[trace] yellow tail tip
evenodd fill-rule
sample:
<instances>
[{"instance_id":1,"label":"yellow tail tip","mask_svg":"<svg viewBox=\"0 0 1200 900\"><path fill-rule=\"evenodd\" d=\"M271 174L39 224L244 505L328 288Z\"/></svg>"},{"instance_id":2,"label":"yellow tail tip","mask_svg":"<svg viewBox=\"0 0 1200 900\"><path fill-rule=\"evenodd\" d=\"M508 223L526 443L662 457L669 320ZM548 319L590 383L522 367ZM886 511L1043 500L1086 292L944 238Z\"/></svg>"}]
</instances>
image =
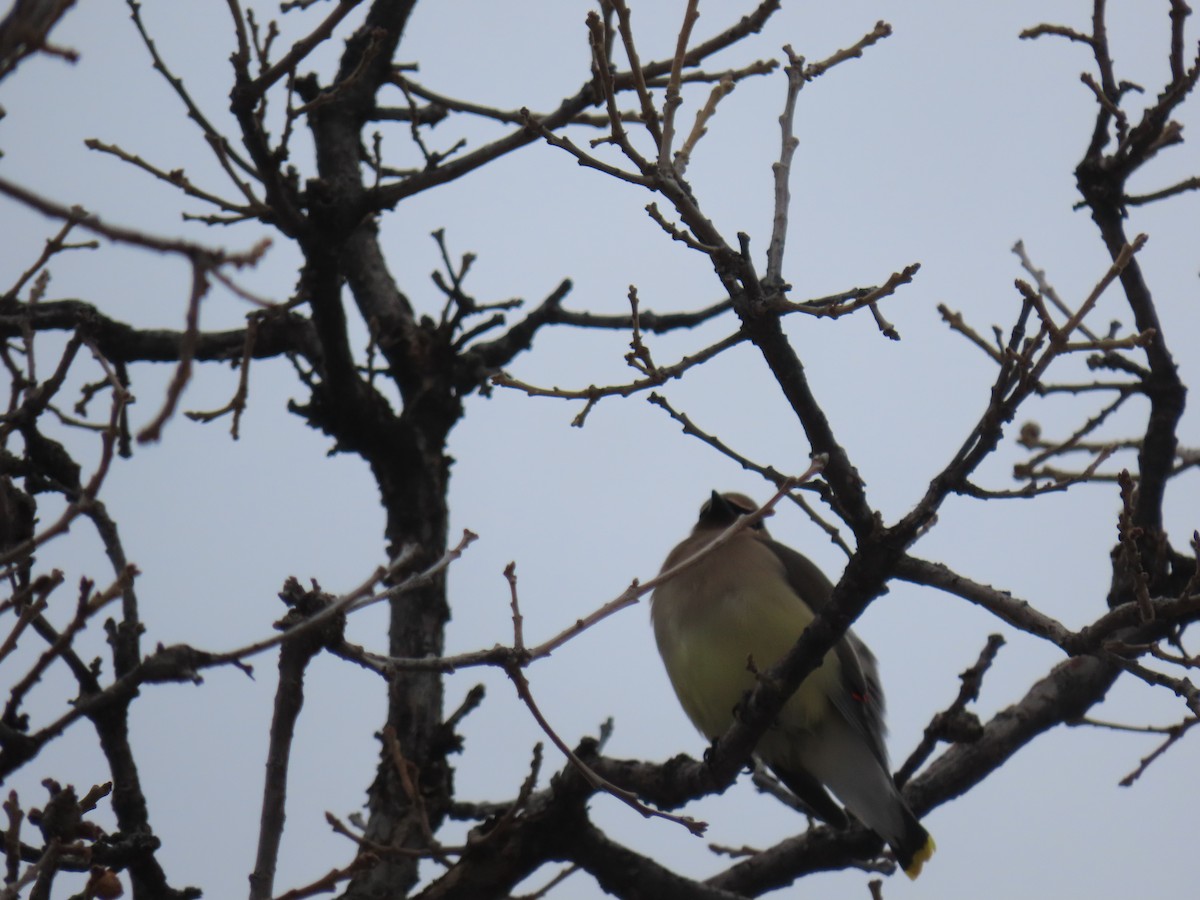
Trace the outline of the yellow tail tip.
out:
<instances>
[{"instance_id":1,"label":"yellow tail tip","mask_svg":"<svg viewBox=\"0 0 1200 900\"><path fill-rule=\"evenodd\" d=\"M925 843L914 855L910 863L906 866L904 870L909 879L914 880L919 876L925 863L930 859L936 849L936 844L932 836L928 836Z\"/></svg>"}]
</instances>

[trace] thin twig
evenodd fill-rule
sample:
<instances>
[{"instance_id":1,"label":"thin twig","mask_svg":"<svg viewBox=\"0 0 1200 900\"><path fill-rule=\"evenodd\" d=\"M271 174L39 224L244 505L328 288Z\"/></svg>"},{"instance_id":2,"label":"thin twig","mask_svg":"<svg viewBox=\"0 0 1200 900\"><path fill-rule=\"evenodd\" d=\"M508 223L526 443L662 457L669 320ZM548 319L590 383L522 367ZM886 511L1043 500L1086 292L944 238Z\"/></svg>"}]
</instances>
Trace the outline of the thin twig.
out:
<instances>
[{"instance_id":1,"label":"thin twig","mask_svg":"<svg viewBox=\"0 0 1200 900\"><path fill-rule=\"evenodd\" d=\"M618 28L630 67L630 74L642 111L642 122L656 145L663 144L663 134L655 107L646 83L644 69L634 43L630 11L625 0L604 0L617 12ZM607 62L604 54L594 55L594 61L597 67L604 67L606 74L600 81L605 86L606 98L613 100L609 105L610 117L616 117L615 97L611 79L607 72ZM685 30L690 31L690 24L685 13L684 25L679 38L686 45ZM592 23L592 16L589 16L588 23L595 42L597 33ZM603 39L593 46L604 47ZM623 148L627 145L618 140ZM614 127L614 138L618 133Z\"/></svg>"},{"instance_id":2,"label":"thin twig","mask_svg":"<svg viewBox=\"0 0 1200 900\"><path fill-rule=\"evenodd\" d=\"M589 405L572 423L577 427L582 426L586 414L594 404L604 397L615 396L627 396L661 385L670 380L681 377L683 373L747 339L743 332L739 331L669 366L658 367L654 374L627 384L599 387L594 385L581 389L543 388L523 382L502 371L491 377L492 384L522 391L528 395L573 400L587 400Z\"/></svg>"},{"instance_id":3,"label":"thin twig","mask_svg":"<svg viewBox=\"0 0 1200 900\"><path fill-rule=\"evenodd\" d=\"M1168 734L1165 741L1156 748L1152 753L1140 760L1138 767L1119 781L1119 785L1123 787L1131 787L1152 764L1185 735L1187 731L1200 722L1200 716L1193 716L1178 724L1163 730Z\"/></svg>"},{"instance_id":4,"label":"thin twig","mask_svg":"<svg viewBox=\"0 0 1200 900\"><path fill-rule=\"evenodd\" d=\"M528 680L519 665L506 666L505 671L516 687L517 693L543 731L567 758L575 768L593 788L610 794L625 803L645 817L658 817L682 825L695 835L702 835L708 827L707 823L685 816L672 814L643 804L634 792L623 789L605 779L588 766L557 734L541 712L532 695Z\"/></svg>"},{"instance_id":5,"label":"thin twig","mask_svg":"<svg viewBox=\"0 0 1200 900\"><path fill-rule=\"evenodd\" d=\"M734 535L770 514L782 497L819 473L824 465L824 458L816 458L805 472L795 479L787 479L775 494L755 512L739 517L732 525L693 555L645 582L636 579L619 595L550 638L518 655L509 647L502 646L445 657L400 658L364 653L355 660L381 674L402 670L452 672L463 668L486 665L508 668L515 659L523 666L548 656L575 637L616 613L635 604L659 585L700 561L708 554L731 540Z\"/></svg>"},{"instance_id":6,"label":"thin twig","mask_svg":"<svg viewBox=\"0 0 1200 900\"><path fill-rule=\"evenodd\" d=\"M667 399L658 393L653 393L646 399L651 403L661 408L682 426L684 433L694 436L736 462L744 469L757 473L777 487L789 480L796 480L781 473L772 466L764 466L753 461L731 448L716 436L700 428L685 414L674 409ZM838 528L824 518L798 493L792 493L788 497L801 508L810 519L828 535L831 541L848 556L852 555L852 550L842 537Z\"/></svg>"},{"instance_id":7,"label":"thin twig","mask_svg":"<svg viewBox=\"0 0 1200 900\"><path fill-rule=\"evenodd\" d=\"M780 500L796 487L806 482L821 472L824 466L824 459L814 459L806 471L796 478L785 480L773 496L756 511L738 518L733 524L692 556L681 561L675 566L642 583L635 579L622 595L564 630L551 639L529 650L530 660L546 656L578 634L649 593L661 584L694 565L711 552L727 543L738 533L771 513Z\"/></svg>"},{"instance_id":8,"label":"thin twig","mask_svg":"<svg viewBox=\"0 0 1200 900\"><path fill-rule=\"evenodd\" d=\"M680 91L682 71L692 30L699 16L697 0L688 0L678 35L665 95L661 134L658 140L659 147L658 162L659 171L665 174L671 171L671 154L675 132L675 115L682 102ZM685 167L691 148L685 143L685 152L681 151ZM677 156L675 173L681 177L684 170L678 167L679 159ZM628 12L626 9L623 27L628 28ZM639 95L645 90L645 84L642 80ZM710 96L710 104L715 107L715 100ZM624 9L626 5L622 1L618 10ZM635 78L642 77L639 71ZM728 88L732 90L732 79ZM694 144L689 137L689 143Z\"/></svg>"},{"instance_id":9,"label":"thin twig","mask_svg":"<svg viewBox=\"0 0 1200 900\"><path fill-rule=\"evenodd\" d=\"M252 314L248 319L241 362L238 386L229 403L219 409L211 411L186 411L185 416L191 420L206 423L232 412L231 438L238 441L241 417L245 409L248 395L248 384L250 365L253 355L254 344L257 336L258 317Z\"/></svg>"},{"instance_id":10,"label":"thin twig","mask_svg":"<svg viewBox=\"0 0 1200 900\"><path fill-rule=\"evenodd\" d=\"M736 83L732 76L727 74L714 85L705 104L697 113L692 128L680 149L674 156L674 169L676 176L682 178L685 173L693 153L699 141L707 132L708 124L715 114L719 103L734 89Z\"/></svg>"},{"instance_id":11,"label":"thin twig","mask_svg":"<svg viewBox=\"0 0 1200 900\"><path fill-rule=\"evenodd\" d=\"M294 639L301 632L317 628L342 612L348 614L423 586L461 556L464 551L478 536L465 529L459 544L447 550L443 556L429 567L378 593L372 594L374 587L410 563L415 553L414 548L404 548L388 567L378 567L361 585L340 597L324 609L285 631L231 651L211 655L210 660L214 665L244 660L288 640Z\"/></svg>"},{"instance_id":12,"label":"thin twig","mask_svg":"<svg viewBox=\"0 0 1200 900\"><path fill-rule=\"evenodd\" d=\"M966 711L967 705L978 700L983 678L993 663L999 650L1005 643L1004 637L993 633L988 639L976 662L958 676L962 682L958 695L949 707L935 715L925 730L922 739L895 775L896 784L901 787L911 778L934 751L939 741L952 742L970 740L973 733L977 737L983 730L977 718Z\"/></svg>"},{"instance_id":13,"label":"thin twig","mask_svg":"<svg viewBox=\"0 0 1200 900\"><path fill-rule=\"evenodd\" d=\"M1046 276L1045 270L1037 267L1032 261L1027 252L1022 240L1018 240L1013 246L1012 251L1019 259L1022 266L1034 279L1040 294L1048 298L1062 314L1069 316L1070 311ZM1099 339L1095 333L1081 323L1079 330L1089 338L1093 340Z\"/></svg>"},{"instance_id":14,"label":"thin twig","mask_svg":"<svg viewBox=\"0 0 1200 900\"><path fill-rule=\"evenodd\" d=\"M1118 532L1120 544L1120 562L1133 586L1133 594L1144 623L1154 620L1154 607L1149 594L1149 576L1143 565L1140 546L1143 535L1143 529L1136 525L1134 516L1136 485L1128 470L1122 470L1118 475L1122 505L1122 509L1118 520Z\"/></svg>"},{"instance_id":15,"label":"thin twig","mask_svg":"<svg viewBox=\"0 0 1200 900\"><path fill-rule=\"evenodd\" d=\"M1003 355L998 349L986 340L967 324L961 312L953 311L944 304L938 304L937 308L944 321L954 330L964 335L967 339L985 352L998 364L1003 364Z\"/></svg>"},{"instance_id":16,"label":"thin twig","mask_svg":"<svg viewBox=\"0 0 1200 900\"><path fill-rule=\"evenodd\" d=\"M81 514L86 514L91 508L108 473L112 461L121 412L130 396L123 391L114 392L109 425L101 436L101 453L98 465L92 476L77 497L72 500L57 520L40 533L0 554L0 568L31 553L38 547L55 537L68 531L71 523Z\"/></svg>"},{"instance_id":17,"label":"thin twig","mask_svg":"<svg viewBox=\"0 0 1200 900\"><path fill-rule=\"evenodd\" d=\"M779 160L772 165L774 180L774 210L772 231L767 250L766 282L773 285L783 285L782 271L790 205L790 192L789 183L792 159L799 142L794 133L794 116L797 97L805 82L803 75L804 57L796 55L790 45L785 45L783 49L789 61L784 70L787 77L787 92L783 111L778 120L781 131L781 147Z\"/></svg>"}]
</instances>

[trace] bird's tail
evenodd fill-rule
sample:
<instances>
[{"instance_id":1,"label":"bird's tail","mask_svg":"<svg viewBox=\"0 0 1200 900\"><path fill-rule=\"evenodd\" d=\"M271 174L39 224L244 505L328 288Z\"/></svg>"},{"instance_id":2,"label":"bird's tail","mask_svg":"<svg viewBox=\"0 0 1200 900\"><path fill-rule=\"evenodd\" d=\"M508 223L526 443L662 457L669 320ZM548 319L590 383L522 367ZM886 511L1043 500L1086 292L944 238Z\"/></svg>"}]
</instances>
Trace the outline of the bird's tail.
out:
<instances>
[{"instance_id":1,"label":"bird's tail","mask_svg":"<svg viewBox=\"0 0 1200 900\"><path fill-rule=\"evenodd\" d=\"M905 873L911 879L916 879L921 872L925 862L929 860L937 847L933 838L905 806L904 811L906 813L903 832L897 837L885 836Z\"/></svg>"}]
</instances>

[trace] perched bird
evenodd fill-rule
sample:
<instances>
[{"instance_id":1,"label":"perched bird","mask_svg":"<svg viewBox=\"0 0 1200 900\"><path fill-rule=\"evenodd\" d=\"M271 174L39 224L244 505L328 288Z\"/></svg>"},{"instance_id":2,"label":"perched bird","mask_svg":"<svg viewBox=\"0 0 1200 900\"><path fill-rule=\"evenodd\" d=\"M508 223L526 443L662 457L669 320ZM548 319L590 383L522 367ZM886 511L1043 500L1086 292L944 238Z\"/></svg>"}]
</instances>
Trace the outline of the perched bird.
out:
<instances>
[{"instance_id":1,"label":"perched bird","mask_svg":"<svg viewBox=\"0 0 1200 900\"><path fill-rule=\"evenodd\" d=\"M734 707L756 681L747 659L763 672L782 658L830 597L833 585L806 557L772 539L760 520L658 587L651 598L651 615L659 652L684 711L706 739L714 740L732 725ZM840 829L849 824L843 809L826 793L826 788L856 817L888 843L908 877L915 879L935 849L934 841L903 800L891 776L884 741L884 700L872 652L849 630L816 669L807 676L760 740L755 753L819 818ZM740 517L758 509L744 494L712 492L690 536L671 551L664 564L663 572L698 552Z\"/></svg>"}]
</instances>

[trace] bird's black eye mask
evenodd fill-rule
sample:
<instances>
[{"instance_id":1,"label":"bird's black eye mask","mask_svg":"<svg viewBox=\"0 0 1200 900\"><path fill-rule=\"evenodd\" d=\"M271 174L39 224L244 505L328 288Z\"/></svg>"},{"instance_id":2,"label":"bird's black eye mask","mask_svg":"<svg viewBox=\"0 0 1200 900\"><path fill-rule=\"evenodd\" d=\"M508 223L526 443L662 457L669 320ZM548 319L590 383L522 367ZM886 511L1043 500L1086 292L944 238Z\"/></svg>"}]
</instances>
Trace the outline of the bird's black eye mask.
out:
<instances>
[{"instance_id":1,"label":"bird's black eye mask","mask_svg":"<svg viewBox=\"0 0 1200 900\"><path fill-rule=\"evenodd\" d=\"M701 507L699 518L700 524L725 528L732 524L740 517L756 511L757 507L740 502L740 497L721 494L714 490L709 498ZM756 530L764 530L764 521L760 519L752 523L749 527Z\"/></svg>"}]
</instances>

